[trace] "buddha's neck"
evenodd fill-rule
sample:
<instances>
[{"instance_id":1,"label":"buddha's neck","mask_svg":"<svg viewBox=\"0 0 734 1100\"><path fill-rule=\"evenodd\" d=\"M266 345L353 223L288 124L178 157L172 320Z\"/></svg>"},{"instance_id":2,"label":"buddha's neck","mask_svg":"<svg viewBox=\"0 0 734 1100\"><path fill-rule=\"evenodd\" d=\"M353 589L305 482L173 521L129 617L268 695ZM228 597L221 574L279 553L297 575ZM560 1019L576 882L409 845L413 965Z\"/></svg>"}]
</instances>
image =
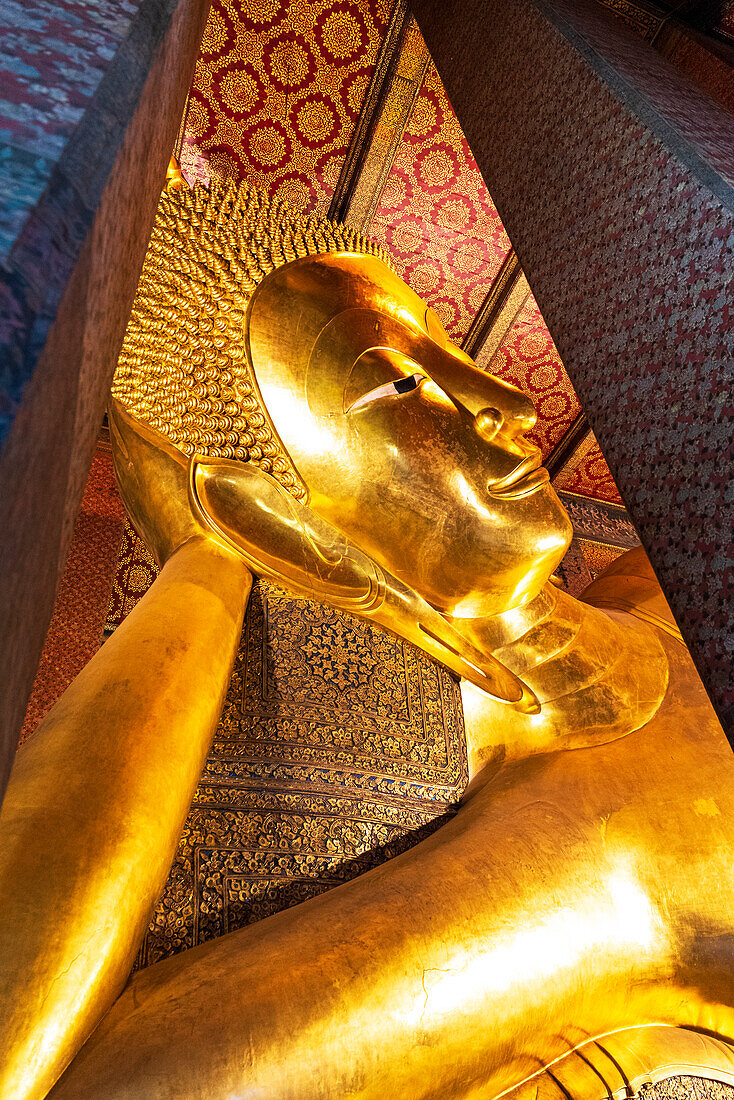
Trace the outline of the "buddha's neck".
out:
<instances>
[{"instance_id":1,"label":"buddha's neck","mask_svg":"<svg viewBox=\"0 0 734 1100\"><path fill-rule=\"evenodd\" d=\"M534 744L538 749L563 744L591 744L615 739L644 725L657 710L667 688L667 658L654 632L628 615L596 609L548 585L528 604L487 619L456 621L457 626L482 652L491 653L530 686L541 702L541 714L520 721L513 709L505 706L501 725L522 732L524 726L533 730Z\"/></svg>"}]
</instances>

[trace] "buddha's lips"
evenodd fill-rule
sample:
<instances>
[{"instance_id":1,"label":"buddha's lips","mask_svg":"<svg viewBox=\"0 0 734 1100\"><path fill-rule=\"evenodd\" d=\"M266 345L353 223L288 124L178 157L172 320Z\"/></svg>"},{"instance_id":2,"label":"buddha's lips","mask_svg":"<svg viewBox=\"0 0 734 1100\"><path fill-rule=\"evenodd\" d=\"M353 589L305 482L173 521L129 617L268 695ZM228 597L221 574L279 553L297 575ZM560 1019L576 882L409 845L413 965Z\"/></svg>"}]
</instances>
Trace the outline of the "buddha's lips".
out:
<instances>
[{"instance_id":1,"label":"buddha's lips","mask_svg":"<svg viewBox=\"0 0 734 1100\"><path fill-rule=\"evenodd\" d=\"M514 499L526 496L535 491L550 480L548 472L541 464L541 458L539 452L520 463L511 474L489 486L488 490L491 496L503 499Z\"/></svg>"}]
</instances>

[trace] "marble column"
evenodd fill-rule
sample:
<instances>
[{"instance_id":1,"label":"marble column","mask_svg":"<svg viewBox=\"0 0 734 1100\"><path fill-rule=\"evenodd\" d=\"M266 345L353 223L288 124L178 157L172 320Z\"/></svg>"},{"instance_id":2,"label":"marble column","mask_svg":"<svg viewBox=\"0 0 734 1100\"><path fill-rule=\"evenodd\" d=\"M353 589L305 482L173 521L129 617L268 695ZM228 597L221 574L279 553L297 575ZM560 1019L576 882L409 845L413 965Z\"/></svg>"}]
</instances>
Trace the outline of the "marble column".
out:
<instances>
[{"instance_id":1,"label":"marble column","mask_svg":"<svg viewBox=\"0 0 734 1100\"><path fill-rule=\"evenodd\" d=\"M4 789L85 481L169 156L172 151L208 9L208 0L97 0L91 5L72 0L48 0L43 4L6 0L0 10L0 193L0 665L0 794Z\"/></svg>"},{"instance_id":2,"label":"marble column","mask_svg":"<svg viewBox=\"0 0 734 1100\"><path fill-rule=\"evenodd\" d=\"M453 0L414 0L414 12L536 298L729 738L734 740L734 618L732 544L734 525L734 446L732 265L734 240L734 119L594 0Z\"/></svg>"}]
</instances>

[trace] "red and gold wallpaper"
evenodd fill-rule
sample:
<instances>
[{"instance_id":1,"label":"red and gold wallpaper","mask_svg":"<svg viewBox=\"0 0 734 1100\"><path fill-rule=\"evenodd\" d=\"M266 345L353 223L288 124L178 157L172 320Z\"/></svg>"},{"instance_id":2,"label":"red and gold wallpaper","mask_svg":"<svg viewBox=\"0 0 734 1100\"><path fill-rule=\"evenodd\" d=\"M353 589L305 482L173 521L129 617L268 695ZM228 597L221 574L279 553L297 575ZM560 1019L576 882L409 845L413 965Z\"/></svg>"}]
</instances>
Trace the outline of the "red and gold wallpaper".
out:
<instances>
[{"instance_id":1,"label":"red and gold wallpaper","mask_svg":"<svg viewBox=\"0 0 734 1100\"><path fill-rule=\"evenodd\" d=\"M534 442L541 447L544 457L548 456L581 411L580 403L537 304L531 294L492 361L491 368L494 373L531 394L538 414L538 421L532 434ZM557 488L564 488L585 496L614 503L621 503L621 497L595 437L590 433L574 457L571 470L564 470L555 482ZM479 355L478 364L486 368L490 366Z\"/></svg>"},{"instance_id":2,"label":"red and gold wallpaper","mask_svg":"<svg viewBox=\"0 0 734 1100\"><path fill-rule=\"evenodd\" d=\"M451 338L460 343L466 334L511 246L503 225L433 63L430 63L376 212L367 232L390 251L403 278L440 316ZM535 300L531 296L507 335L491 366L494 373L531 393L539 413L533 439L547 457L580 412L580 404ZM620 498L597 444L595 451L575 472L574 491L592 496L599 489L606 501ZM483 368L489 366L479 354L477 361Z\"/></svg>"},{"instance_id":3,"label":"red and gold wallpaper","mask_svg":"<svg viewBox=\"0 0 734 1100\"><path fill-rule=\"evenodd\" d=\"M593 433L591 433L578 448L576 453L554 482L556 488L599 500L617 504L622 503L618 489Z\"/></svg>"},{"instance_id":4,"label":"red and gold wallpaper","mask_svg":"<svg viewBox=\"0 0 734 1100\"><path fill-rule=\"evenodd\" d=\"M386 246L403 278L439 314L451 338L460 344L511 247L510 242L434 66L431 62L415 103L368 234Z\"/></svg>"},{"instance_id":5,"label":"red and gold wallpaper","mask_svg":"<svg viewBox=\"0 0 734 1100\"><path fill-rule=\"evenodd\" d=\"M118 569L118 556L125 515L117 489L109 450L98 449L94 456L65 567L59 586L55 606L28 706L20 742L25 740L99 647L103 638L104 610L109 602L113 581Z\"/></svg>"},{"instance_id":6,"label":"red and gold wallpaper","mask_svg":"<svg viewBox=\"0 0 734 1100\"><path fill-rule=\"evenodd\" d=\"M186 179L215 177L249 181L308 211L326 214L379 52L390 10L390 0L270 0L213 0L190 95L181 160Z\"/></svg>"},{"instance_id":7,"label":"red and gold wallpaper","mask_svg":"<svg viewBox=\"0 0 734 1100\"><path fill-rule=\"evenodd\" d=\"M531 294L493 359L491 366L493 373L532 394L539 420L533 432L534 439L546 458L580 412L580 405L549 331ZM489 367L479 355L478 365Z\"/></svg>"}]
</instances>

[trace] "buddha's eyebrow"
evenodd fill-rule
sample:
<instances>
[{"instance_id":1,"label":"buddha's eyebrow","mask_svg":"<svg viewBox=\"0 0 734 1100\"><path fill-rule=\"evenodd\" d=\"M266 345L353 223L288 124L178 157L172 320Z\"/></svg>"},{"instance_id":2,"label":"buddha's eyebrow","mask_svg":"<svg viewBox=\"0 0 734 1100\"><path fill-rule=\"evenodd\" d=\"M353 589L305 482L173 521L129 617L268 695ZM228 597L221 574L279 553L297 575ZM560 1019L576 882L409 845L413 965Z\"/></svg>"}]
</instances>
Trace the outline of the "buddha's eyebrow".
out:
<instances>
[{"instance_id":1,"label":"buddha's eyebrow","mask_svg":"<svg viewBox=\"0 0 734 1100\"><path fill-rule=\"evenodd\" d=\"M368 405L381 398L400 395L414 390L426 376L418 371L381 385L369 391L356 400L346 411L348 414Z\"/></svg>"}]
</instances>

